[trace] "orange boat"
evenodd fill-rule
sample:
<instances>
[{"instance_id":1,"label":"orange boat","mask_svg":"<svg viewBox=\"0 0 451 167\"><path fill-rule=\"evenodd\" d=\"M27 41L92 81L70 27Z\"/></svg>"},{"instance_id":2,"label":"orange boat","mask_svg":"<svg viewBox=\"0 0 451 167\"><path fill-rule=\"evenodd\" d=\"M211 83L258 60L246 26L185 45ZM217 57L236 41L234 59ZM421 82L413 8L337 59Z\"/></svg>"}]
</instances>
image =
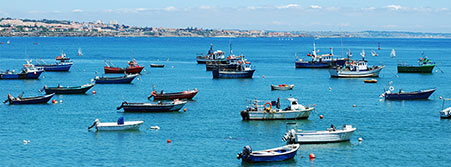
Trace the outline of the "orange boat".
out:
<instances>
[{"instance_id":1,"label":"orange boat","mask_svg":"<svg viewBox=\"0 0 451 167\"><path fill-rule=\"evenodd\" d=\"M144 66L139 66L135 59L132 59L134 60L128 62L129 67L125 68L115 67L111 67L110 65L104 66L104 69L105 73L135 73L139 73L143 70Z\"/></svg>"}]
</instances>

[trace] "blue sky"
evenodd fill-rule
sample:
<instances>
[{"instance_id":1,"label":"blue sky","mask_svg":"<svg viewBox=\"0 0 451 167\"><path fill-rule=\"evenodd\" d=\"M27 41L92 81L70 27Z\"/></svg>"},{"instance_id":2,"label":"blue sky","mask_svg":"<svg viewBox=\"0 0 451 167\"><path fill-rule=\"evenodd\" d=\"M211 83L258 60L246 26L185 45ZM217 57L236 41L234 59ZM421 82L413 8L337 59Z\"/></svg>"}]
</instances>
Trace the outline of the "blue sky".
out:
<instances>
[{"instance_id":1,"label":"blue sky","mask_svg":"<svg viewBox=\"0 0 451 167\"><path fill-rule=\"evenodd\" d=\"M434 32L451 32L451 24L450 20L451 12L451 0L436 0L432 2L425 0L131 0L127 1L87 0L75 0L71 1L53 0L26 1L20 0L14 0L0 5L0 17L47 19L62 19L78 21L93 21L100 20L107 22L114 20L121 24L143 26L177 28L194 27L222 29L244 29L298 31L357 31L374 30L397 31Z\"/></svg>"}]
</instances>

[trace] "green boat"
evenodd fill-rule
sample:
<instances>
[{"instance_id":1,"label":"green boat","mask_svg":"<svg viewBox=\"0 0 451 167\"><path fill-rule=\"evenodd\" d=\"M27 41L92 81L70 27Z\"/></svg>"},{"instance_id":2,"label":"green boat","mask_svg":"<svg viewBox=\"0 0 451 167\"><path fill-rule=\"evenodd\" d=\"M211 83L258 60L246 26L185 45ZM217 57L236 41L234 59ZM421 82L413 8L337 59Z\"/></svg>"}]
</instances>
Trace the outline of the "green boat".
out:
<instances>
[{"instance_id":1,"label":"green boat","mask_svg":"<svg viewBox=\"0 0 451 167\"><path fill-rule=\"evenodd\" d=\"M400 73L432 73L434 66L435 68L435 63L426 57L422 57L424 58L420 58L418 62L418 65L412 65L402 64L398 64L397 69L399 74Z\"/></svg>"}]
</instances>

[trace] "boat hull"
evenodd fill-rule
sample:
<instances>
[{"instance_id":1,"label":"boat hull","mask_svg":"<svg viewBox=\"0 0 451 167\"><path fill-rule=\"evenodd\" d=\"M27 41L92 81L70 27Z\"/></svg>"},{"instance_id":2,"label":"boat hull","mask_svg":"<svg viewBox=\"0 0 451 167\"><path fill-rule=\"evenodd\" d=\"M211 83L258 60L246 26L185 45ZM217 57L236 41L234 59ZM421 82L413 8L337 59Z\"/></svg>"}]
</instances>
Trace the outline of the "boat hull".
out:
<instances>
[{"instance_id":1,"label":"boat hull","mask_svg":"<svg viewBox=\"0 0 451 167\"><path fill-rule=\"evenodd\" d=\"M257 151L249 153L243 153L244 151L238 155L238 158L242 158L243 161L248 162L254 163L257 162L272 162L283 161L291 159L296 155L299 148L299 144L295 144L291 145L287 145L282 147L271 149L259 151Z\"/></svg>"},{"instance_id":2,"label":"boat hull","mask_svg":"<svg viewBox=\"0 0 451 167\"><path fill-rule=\"evenodd\" d=\"M107 73L134 73L132 74L136 73L140 73L143 69L144 68L143 66L135 67L123 68L113 67L109 67L105 66L104 68L104 72Z\"/></svg>"},{"instance_id":3,"label":"boat hull","mask_svg":"<svg viewBox=\"0 0 451 167\"><path fill-rule=\"evenodd\" d=\"M151 67L156 68L162 68L166 65L162 64L150 64Z\"/></svg>"},{"instance_id":4,"label":"boat hull","mask_svg":"<svg viewBox=\"0 0 451 167\"><path fill-rule=\"evenodd\" d=\"M431 94L435 92L435 89L432 89L428 90L412 92L394 93L386 93L385 95L385 99L388 100L407 100L424 99L428 99Z\"/></svg>"},{"instance_id":5,"label":"boat hull","mask_svg":"<svg viewBox=\"0 0 451 167\"><path fill-rule=\"evenodd\" d=\"M330 68L329 70L330 76L336 78L353 78L372 77L379 77L379 74L383 67L378 67L375 69L364 71L352 71L342 70L335 68Z\"/></svg>"},{"instance_id":6,"label":"boat hull","mask_svg":"<svg viewBox=\"0 0 451 167\"><path fill-rule=\"evenodd\" d=\"M198 91L188 91L185 93L186 92L169 93L157 94L153 96L154 98L154 100L166 100L183 99L193 99L194 97L198 92Z\"/></svg>"},{"instance_id":7,"label":"boat hull","mask_svg":"<svg viewBox=\"0 0 451 167\"><path fill-rule=\"evenodd\" d=\"M307 144L323 143L327 143L340 142L349 141L353 134L353 133L356 129L354 128L350 130L341 130L333 131L329 133L296 133L296 137L295 141L296 143Z\"/></svg>"},{"instance_id":8,"label":"boat hull","mask_svg":"<svg viewBox=\"0 0 451 167\"><path fill-rule=\"evenodd\" d=\"M36 97L29 98L31 97L20 99L22 100L9 100L9 104L15 105L22 104L40 104L47 103L54 95L55 94L51 94L42 96Z\"/></svg>"},{"instance_id":9,"label":"boat hull","mask_svg":"<svg viewBox=\"0 0 451 167\"><path fill-rule=\"evenodd\" d=\"M440 118L443 119L451 119L451 107L445 109L441 111L440 112Z\"/></svg>"},{"instance_id":10,"label":"boat hull","mask_svg":"<svg viewBox=\"0 0 451 167\"><path fill-rule=\"evenodd\" d=\"M119 125L115 122L107 123L99 123L97 126L96 124L96 129L99 131L117 131L134 130L138 130L140 127L144 122L145 121L127 121L123 123L125 124Z\"/></svg>"},{"instance_id":11,"label":"boat hull","mask_svg":"<svg viewBox=\"0 0 451 167\"><path fill-rule=\"evenodd\" d=\"M205 56L198 56L196 59L197 63L200 64L206 64L207 62L218 63L224 64L228 62L227 61L226 59L206 59Z\"/></svg>"},{"instance_id":12,"label":"boat hull","mask_svg":"<svg viewBox=\"0 0 451 167\"><path fill-rule=\"evenodd\" d=\"M0 75L0 79L38 79L39 77L43 71L43 70L41 71L32 72L22 73L14 73L10 74L6 73L1 73Z\"/></svg>"},{"instance_id":13,"label":"boat hull","mask_svg":"<svg viewBox=\"0 0 451 167\"><path fill-rule=\"evenodd\" d=\"M47 64L45 65L39 64L34 66L38 67L42 67L44 70L45 71L69 71L72 65L73 64Z\"/></svg>"},{"instance_id":14,"label":"boat hull","mask_svg":"<svg viewBox=\"0 0 451 167\"><path fill-rule=\"evenodd\" d=\"M432 73L433 69L435 66L436 65L431 65L415 66L408 66L398 65L397 68L398 73Z\"/></svg>"},{"instance_id":15,"label":"boat hull","mask_svg":"<svg viewBox=\"0 0 451 167\"><path fill-rule=\"evenodd\" d=\"M294 85L281 86L275 85L271 85L271 90L292 90L294 86Z\"/></svg>"},{"instance_id":16,"label":"boat hull","mask_svg":"<svg viewBox=\"0 0 451 167\"><path fill-rule=\"evenodd\" d=\"M309 108L305 110L285 111L266 112L264 111L241 111L241 115L244 121L245 120L281 120L300 119L308 119L311 113L314 108Z\"/></svg>"},{"instance_id":17,"label":"boat hull","mask_svg":"<svg viewBox=\"0 0 451 167\"><path fill-rule=\"evenodd\" d=\"M106 78L108 77L95 78L95 83L98 84L127 84L132 82L137 76L138 75L132 75L134 76L120 77L116 77Z\"/></svg>"},{"instance_id":18,"label":"boat hull","mask_svg":"<svg viewBox=\"0 0 451 167\"><path fill-rule=\"evenodd\" d=\"M253 70L241 71L230 71L214 70L212 71L213 77L214 78L216 79L221 78L227 78L231 79L236 78L252 78L253 74L255 71L255 69L251 69Z\"/></svg>"},{"instance_id":19,"label":"boat hull","mask_svg":"<svg viewBox=\"0 0 451 167\"><path fill-rule=\"evenodd\" d=\"M51 93L60 94L84 94L95 85L93 84L91 84L87 86L75 87L54 87L44 88L46 94L53 94Z\"/></svg>"},{"instance_id":20,"label":"boat hull","mask_svg":"<svg viewBox=\"0 0 451 167\"><path fill-rule=\"evenodd\" d=\"M341 66L345 64L346 60L347 59L336 59L338 60L328 61L324 61L320 62L314 61L296 61L295 64L296 68L328 68L332 66Z\"/></svg>"},{"instance_id":21,"label":"boat hull","mask_svg":"<svg viewBox=\"0 0 451 167\"><path fill-rule=\"evenodd\" d=\"M178 111L187 103L185 102L181 102L181 103L169 105L158 105L146 103L124 103L119 107L117 108L119 109L123 108L124 110L124 112L169 112Z\"/></svg>"}]
</instances>

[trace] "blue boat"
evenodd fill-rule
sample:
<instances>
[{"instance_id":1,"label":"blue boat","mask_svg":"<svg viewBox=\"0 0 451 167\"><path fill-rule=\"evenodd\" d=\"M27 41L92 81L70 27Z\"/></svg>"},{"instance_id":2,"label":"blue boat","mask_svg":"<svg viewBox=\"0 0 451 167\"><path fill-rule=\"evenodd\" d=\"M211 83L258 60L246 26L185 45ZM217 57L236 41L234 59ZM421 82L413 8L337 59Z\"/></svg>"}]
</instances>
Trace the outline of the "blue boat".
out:
<instances>
[{"instance_id":1,"label":"blue boat","mask_svg":"<svg viewBox=\"0 0 451 167\"><path fill-rule=\"evenodd\" d=\"M13 97L12 95L8 94L8 99L4 101L4 103L9 102L9 104L39 104L46 103L56 94L49 94L41 96L31 97L27 97L25 98L21 97L21 95L17 97Z\"/></svg>"},{"instance_id":2,"label":"blue boat","mask_svg":"<svg viewBox=\"0 0 451 167\"><path fill-rule=\"evenodd\" d=\"M27 64L24 64L24 66L23 70L19 73L15 72L14 70L12 71L8 70L4 72L0 72L0 79L38 79L41 74L44 70L41 68L36 68L34 65L30 64L30 61L27 61Z\"/></svg>"},{"instance_id":3,"label":"blue boat","mask_svg":"<svg viewBox=\"0 0 451 167\"><path fill-rule=\"evenodd\" d=\"M71 62L58 62L55 64L38 64L34 65L37 67L41 67L45 70L43 71L69 71L71 67L74 64Z\"/></svg>"},{"instance_id":4,"label":"blue boat","mask_svg":"<svg viewBox=\"0 0 451 167\"><path fill-rule=\"evenodd\" d=\"M242 63L235 69L216 69L212 70L213 78L217 79L218 78L252 78L253 74L255 71L255 69L252 69L250 64Z\"/></svg>"},{"instance_id":5,"label":"blue boat","mask_svg":"<svg viewBox=\"0 0 451 167\"><path fill-rule=\"evenodd\" d=\"M94 83L89 83L91 84L87 84L80 86L64 86L59 85L56 87L52 87L44 86L43 90L47 93L45 94L53 94L51 93L60 94L83 94L95 85Z\"/></svg>"},{"instance_id":6,"label":"blue boat","mask_svg":"<svg viewBox=\"0 0 451 167\"><path fill-rule=\"evenodd\" d=\"M319 55L317 55L317 52L316 47L314 42L314 49L311 53L306 54L313 59L311 61L307 61L302 59L297 59L295 63L296 68L328 68L334 66L340 66L344 65L347 60L349 60L349 58L334 58L334 55L331 47L331 53L327 54Z\"/></svg>"},{"instance_id":7,"label":"blue boat","mask_svg":"<svg viewBox=\"0 0 451 167\"><path fill-rule=\"evenodd\" d=\"M178 111L188 102L186 101L175 100L171 102L162 102L160 101L156 103L129 103L124 101L121 105L122 106L117 107L117 110L124 109L124 112L169 112Z\"/></svg>"},{"instance_id":8,"label":"blue boat","mask_svg":"<svg viewBox=\"0 0 451 167\"><path fill-rule=\"evenodd\" d=\"M392 86L388 89L390 90L385 91L383 95L381 96L384 96L386 100L407 100L424 99L428 99L431 94L436 90L435 88L429 89L424 89L416 91L410 92L405 92L400 89L399 92L395 93L390 92L394 90L394 89Z\"/></svg>"},{"instance_id":9,"label":"blue boat","mask_svg":"<svg viewBox=\"0 0 451 167\"><path fill-rule=\"evenodd\" d=\"M116 77L104 77L106 76L98 77L98 76L94 78L96 84L121 84L130 83L140 74L125 74L124 76Z\"/></svg>"},{"instance_id":10,"label":"blue boat","mask_svg":"<svg viewBox=\"0 0 451 167\"><path fill-rule=\"evenodd\" d=\"M280 147L279 147L266 150L256 151L253 152L250 146L245 146L242 152L237 154L237 158L247 162L269 162L282 161L286 160L291 159L295 156L300 146L299 144L293 144Z\"/></svg>"}]
</instances>

